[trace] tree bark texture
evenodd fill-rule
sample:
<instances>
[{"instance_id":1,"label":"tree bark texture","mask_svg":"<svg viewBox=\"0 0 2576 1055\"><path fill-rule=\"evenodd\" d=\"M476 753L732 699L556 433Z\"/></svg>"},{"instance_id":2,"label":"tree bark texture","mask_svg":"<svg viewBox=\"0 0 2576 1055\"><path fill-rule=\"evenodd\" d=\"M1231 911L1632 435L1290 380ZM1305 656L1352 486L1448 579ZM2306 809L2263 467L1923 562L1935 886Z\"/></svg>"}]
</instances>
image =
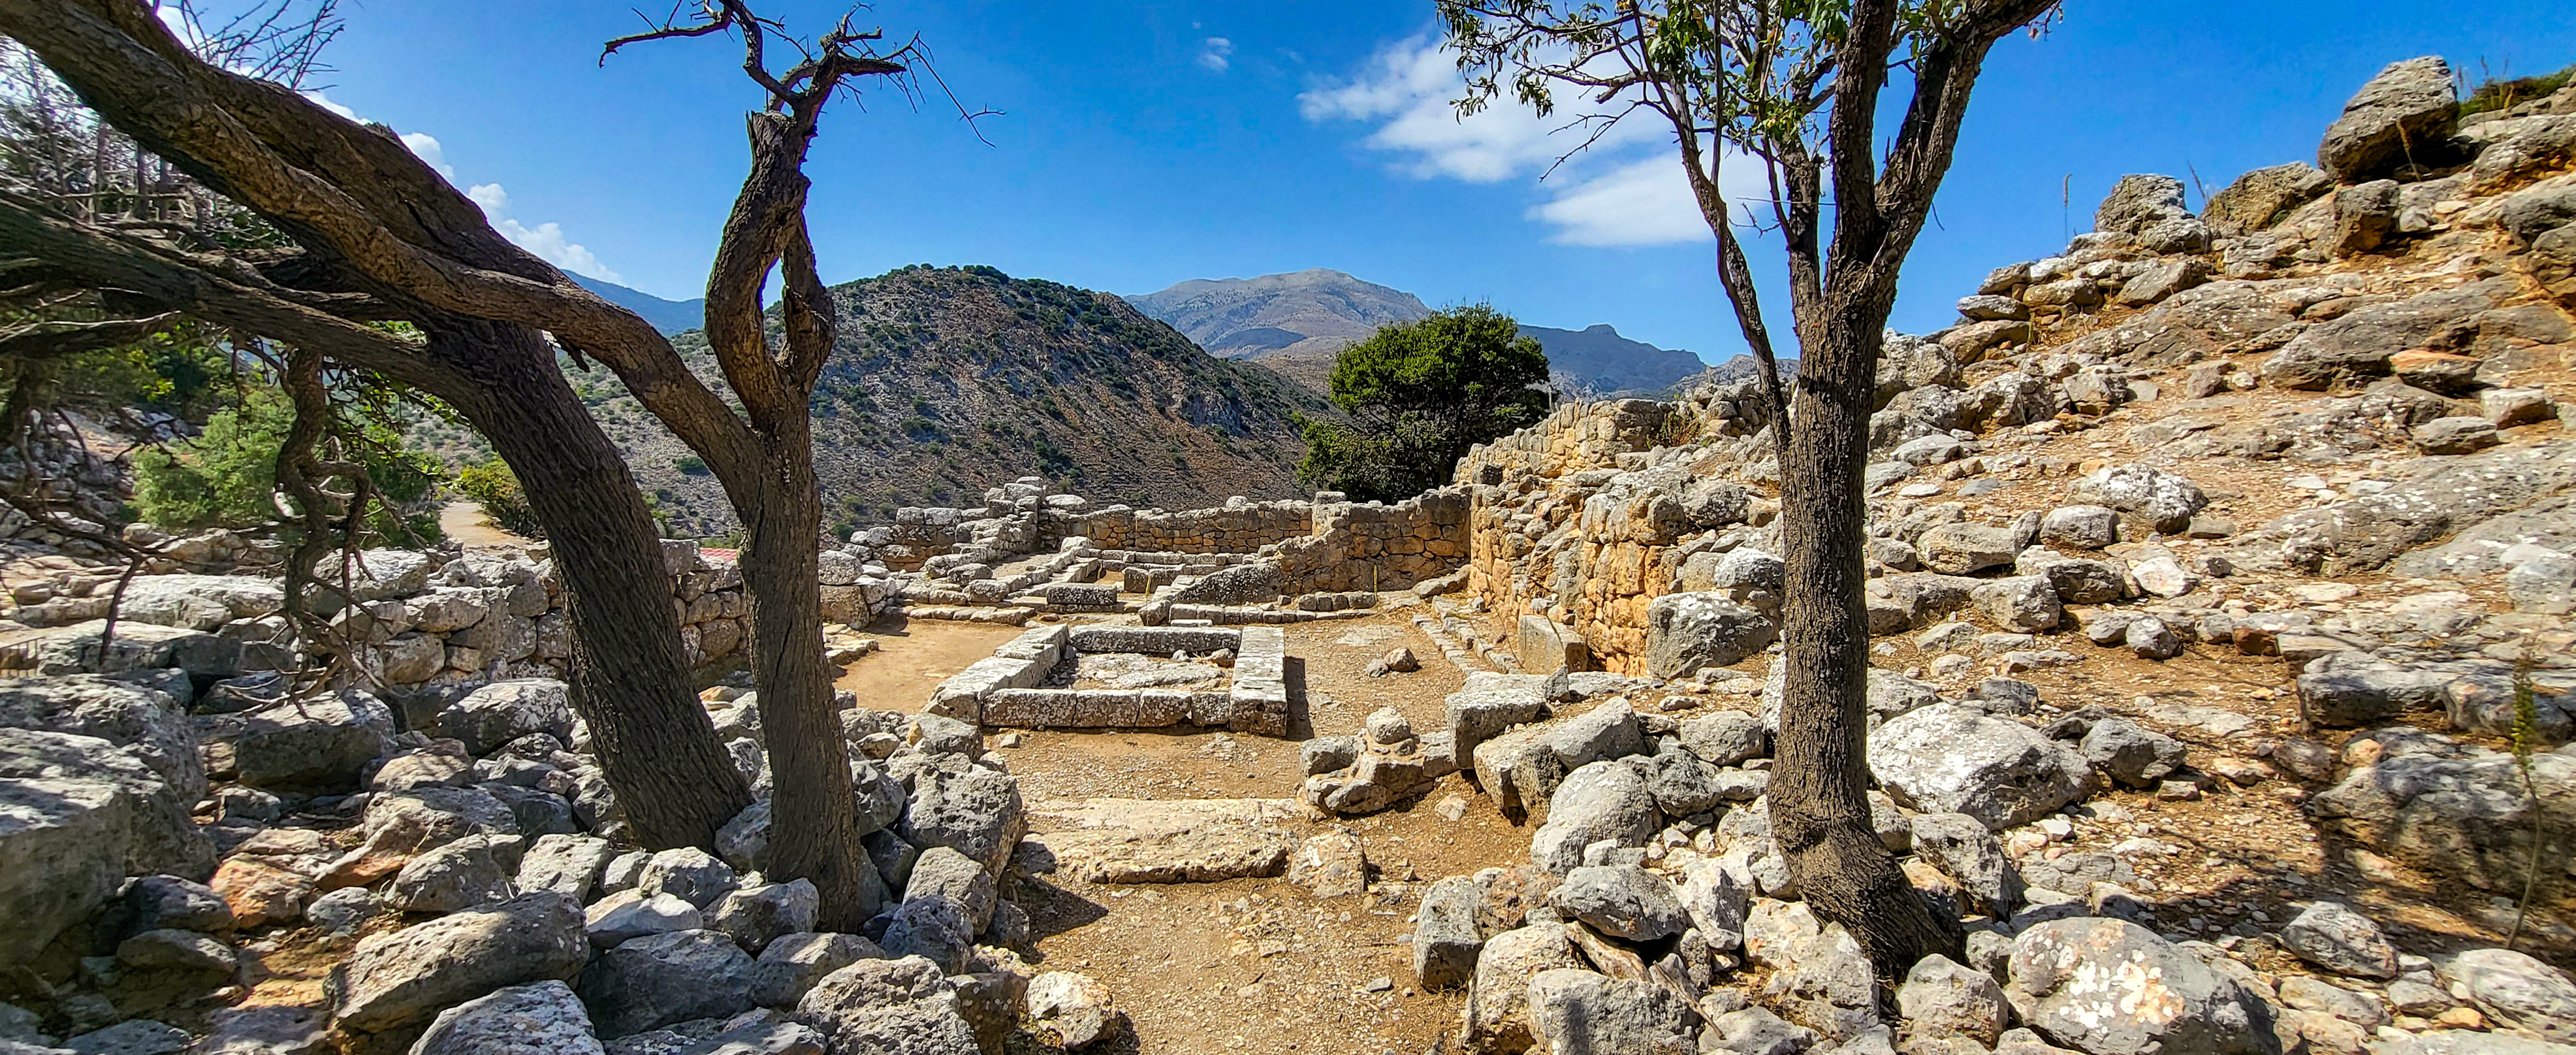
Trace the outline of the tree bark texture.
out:
<instances>
[{"instance_id":1,"label":"tree bark texture","mask_svg":"<svg viewBox=\"0 0 2576 1055\"><path fill-rule=\"evenodd\" d=\"M516 354L492 357L490 383L482 389L510 396L457 404L516 474L534 512L545 525L566 589L566 615L571 628L573 698L590 731L595 751L637 842L649 848L714 847L716 831L753 799L696 695L679 641L679 621L660 539L626 463L555 367L551 350L531 334L491 334L473 340L486 348L514 338L527 342Z\"/></svg>"},{"instance_id":2,"label":"tree bark texture","mask_svg":"<svg viewBox=\"0 0 2576 1055\"><path fill-rule=\"evenodd\" d=\"M708 283L706 315L708 340L748 419L751 455L707 458L743 524L746 540L741 559L752 607L754 677L772 774L772 826L763 866L776 876L811 880L820 896L820 927L856 932L878 909L874 866L861 844L854 784L823 646L818 557L822 506L812 458L810 393L837 336L834 303L818 274L803 215L810 183L800 170L827 87L806 106L751 114L746 126L754 162L729 218ZM772 346L760 293L773 265L781 272L784 347Z\"/></svg>"},{"instance_id":3,"label":"tree bark texture","mask_svg":"<svg viewBox=\"0 0 2576 1055\"><path fill-rule=\"evenodd\" d=\"M1799 879L1803 898L1824 919L1846 925L1884 976L1900 975L1927 952L1959 957L1965 936L1957 920L1935 917L1876 834L1866 793L1872 779L1866 766L1866 676L1870 641L1865 608L1863 538L1867 512L1862 487L1878 330L1863 318L1819 319L1817 341L1803 343L1793 411L1795 424L1782 465L1782 542L1785 548L1784 637L1785 683L1769 798L1774 836Z\"/></svg>"},{"instance_id":4,"label":"tree bark texture","mask_svg":"<svg viewBox=\"0 0 2576 1055\"><path fill-rule=\"evenodd\" d=\"M1773 831L1811 908L1854 933L1882 979L1899 979L1926 953L1961 954L1965 934L1958 920L1934 914L1875 835L1868 800L1866 685L1870 645L1864 595L1867 509L1863 481L1876 366L1899 275L1951 162L1971 91L1993 41L2047 13L2054 0L1970 0L1941 34L1909 43L1914 92L1881 168L1876 119L1891 57L1900 45L1899 0L1861 0L1851 5L1820 152L1802 138L1770 143L1788 200L1776 206L1788 249L1791 300L1802 358L1781 452L1785 682L1770 799ZM1751 337L1760 337L1756 296L1721 229L1721 276ZM1835 195L1830 243L1821 245L1828 185ZM1726 224L1722 201L1711 225Z\"/></svg>"}]
</instances>

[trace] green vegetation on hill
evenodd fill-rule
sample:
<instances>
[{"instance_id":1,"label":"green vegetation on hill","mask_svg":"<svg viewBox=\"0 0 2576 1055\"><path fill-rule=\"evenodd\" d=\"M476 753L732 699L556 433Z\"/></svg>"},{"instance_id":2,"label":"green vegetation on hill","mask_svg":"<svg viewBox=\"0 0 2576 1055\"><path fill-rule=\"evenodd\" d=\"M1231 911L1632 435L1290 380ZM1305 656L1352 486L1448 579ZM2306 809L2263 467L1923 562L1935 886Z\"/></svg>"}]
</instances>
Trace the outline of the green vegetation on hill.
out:
<instances>
[{"instance_id":1,"label":"green vegetation on hill","mask_svg":"<svg viewBox=\"0 0 2576 1055\"><path fill-rule=\"evenodd\" d=\"M134 510L138 517L165 529L257 528L278 520L276 462L295 417L291 402L273 387L247 388L239 406L210 414L199 437L160 448L145 449L135 457ZM441 538L434 495L443 477L435 458L404 446L401 435L385 424L351 417L341 423L347 434L358 438L353 451L382 502L372 508L366 530L376 540L416 546L435 542Z\"/></svg>"}]
</instances>

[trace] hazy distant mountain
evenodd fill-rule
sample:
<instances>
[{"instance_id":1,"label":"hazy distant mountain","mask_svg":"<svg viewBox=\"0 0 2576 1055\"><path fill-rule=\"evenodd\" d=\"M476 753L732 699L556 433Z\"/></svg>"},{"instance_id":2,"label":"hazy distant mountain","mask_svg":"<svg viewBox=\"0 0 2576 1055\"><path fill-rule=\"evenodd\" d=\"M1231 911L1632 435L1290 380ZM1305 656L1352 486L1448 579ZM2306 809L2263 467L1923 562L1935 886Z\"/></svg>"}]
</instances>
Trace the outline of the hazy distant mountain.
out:
<instances>
[{"instance_id":1,"label":"hazy distant mountain","mask_svg":"<svg viewBox=\"0 0 2576 1055\"><path fill-rule=\"evenodd\" d=\"M574 281L611 302L631 310L666 335L703 328L704 298L681 301L668 300L612 283L573 274Z\"/></svg>"},{"instance_id":2,"label":"hazy distant mountain","mask_svg":"<svg viewBox=\"0 0 2576 1055\"><path fill-rule=\"evenodd\" d=\"M1320 392L1327 389L1334 358L1341 349L1388 324L1421 318L1432 312L1417 296L1327 269L1252 278L1186 281L1159 292L1125 298L1141 312L1172 325L1214 355L1255 361ZM1696 355L1625 339L1607 324L1576 331L1523 325L1548 351L1553 375L1564 386L1597 395L1662 394L1706 368Z\"/></svg>"},{"instance_id":3,"label":"hazy distant mountain","mask_svg":"<svg viewBox=\"0 0 2576 1055\"><path fill-rule=\"evenodd\" d=\"M1521 333L1538 339L1548 354L1552 375L1568 387L1593 395L1660 395L1670 391L1681 382L1710 368L1696 354L1681 350L1670 350L1622 337L1611 325L1597 324L1580 331L1522 325Z\"/></svg>"},{"instance_id":4,"label":"hazy distant mountain","mask_svg":"<svg viewBox=\"0 0 2576 1055\"><path fill-rule=\"evenodd\" d=\"M1326 269L1241 279L1189 280L1156 293L1125 298L1141 312L1171 325L1210 353L1221 357L1253 360L1321 392L1327 385L1334 356L1344 347L1375 332L1382 325L1421 318L1432 313L1416 296Z\"/></svg>"}]
</instances>

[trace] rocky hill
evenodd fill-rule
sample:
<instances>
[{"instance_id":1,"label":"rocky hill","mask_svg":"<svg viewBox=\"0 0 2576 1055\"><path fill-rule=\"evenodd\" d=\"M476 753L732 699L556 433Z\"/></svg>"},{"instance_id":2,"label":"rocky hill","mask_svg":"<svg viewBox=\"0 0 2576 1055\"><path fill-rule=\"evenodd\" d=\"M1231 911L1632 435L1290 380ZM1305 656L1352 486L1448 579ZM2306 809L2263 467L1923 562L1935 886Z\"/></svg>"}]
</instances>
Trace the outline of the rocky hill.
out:
<instances>
[{"instance_id":1,"label":"rocky hill","mask_svg":"<svg viewBox=\"0 0 2576 1055\"><path fill-rule=\"evenodd\" d=\"M1263 370L1210 357L1179 334L1114 297L1044 281L1013 279L994 269L914 266L836 287L842 340L824 369L814 397L815 455L830 527L888 520L899 505L940 505L1031 474L1135 503L1186 508L1218 504L1233 495L1273 499L1298 493L1292 470L1303 449L1291 415L1330 412L1321 399ZM716 479L611 378L575 378L676 533L722 535L733 523ZM689 332L674 342L702 377L719 377L703 338Z\"/></svg>"},{"instance_id":2,"label":"rocky hill","mask_svg":"<svg viewBox=\"0 0 2576 1055\"><path fill-rule=\"evenodd\" d=\"M1327 390L1334 357L1344 347L1370 335L1384 325L1421 318L1432 312L1417 296L1326 268L1245 279L1189 280L1158 292L1126 298L1142 312L1168 323L1218 356L1251 360L1319 392ZM1706 367L1697 356L1623 338L1609 325L1595 325L1579 331L1523 325L1521 333L1539 340L1550 358L1552 377L1565 389L1597 396L1668 394Z\"/></svg>"}]
</instances>

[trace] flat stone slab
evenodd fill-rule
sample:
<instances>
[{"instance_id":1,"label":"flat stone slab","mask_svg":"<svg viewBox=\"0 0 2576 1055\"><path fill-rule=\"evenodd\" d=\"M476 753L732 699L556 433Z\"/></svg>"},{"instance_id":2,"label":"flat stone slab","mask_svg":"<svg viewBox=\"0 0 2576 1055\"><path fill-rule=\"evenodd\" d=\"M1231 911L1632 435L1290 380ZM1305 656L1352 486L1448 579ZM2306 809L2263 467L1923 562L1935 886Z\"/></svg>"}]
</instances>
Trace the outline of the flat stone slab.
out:
<instances>
[{"instance_id":1,"label":"flat stone slab","mask_svg":"<svg viewBox=\"0 0 2576 1055\"><path fill-rule=\"evenodd\" d=\"M1063 875L1090 882L1118 884L1204 882L1282 875L1301 840L1300 828L1321 819L1320 813L1296 799L1195 799L1153 800L1097 798L1077 800L1039 800L1029 804L1032 833L1052 851Z\"/></svg>"},{"instance_id":2,"label":"flat stone slab","mask_svg":"<svg viewBox=\"0 0 2576 1055\"><path fill-rule=\"evenodd\" d=\"M1200 654L1239 648L1241 631L1208 627L1168 626L1155 627L1135 626L1086 626L1074 629L1070 636L1072 648L1079 653L1132 653L1167 656L1174 652Z\"/></svg>"}]
</instances>

